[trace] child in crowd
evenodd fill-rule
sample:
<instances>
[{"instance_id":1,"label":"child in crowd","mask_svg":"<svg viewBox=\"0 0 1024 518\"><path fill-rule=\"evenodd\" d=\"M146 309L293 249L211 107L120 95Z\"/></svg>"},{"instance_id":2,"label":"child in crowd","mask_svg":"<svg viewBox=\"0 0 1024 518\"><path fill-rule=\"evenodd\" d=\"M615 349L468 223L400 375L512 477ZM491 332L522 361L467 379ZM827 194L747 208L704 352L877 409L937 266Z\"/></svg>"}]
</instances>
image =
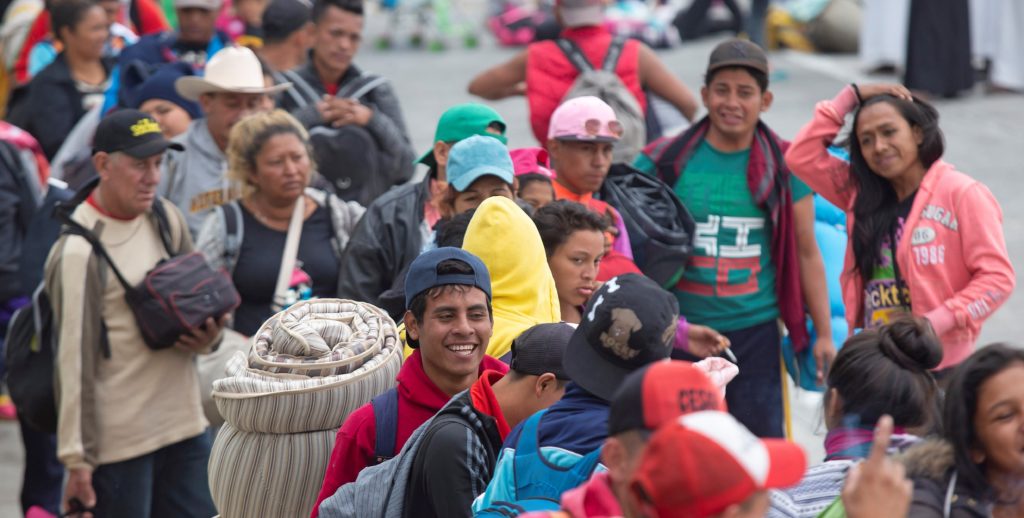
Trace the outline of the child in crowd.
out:
<instances>
[{"instance_id":1,"label":"child in crowd","mask_svg":"<svg viewBox=\"0 0 1024 518\"><path fill-rule=\"evenodd\" d=\"M515 173L518 184L516 195L536 210L555 200L554 188L552 184L555 174L549 165L548 152L542 148L520 148L509 151L515 168Z\"/></svg>"}]
</instances>

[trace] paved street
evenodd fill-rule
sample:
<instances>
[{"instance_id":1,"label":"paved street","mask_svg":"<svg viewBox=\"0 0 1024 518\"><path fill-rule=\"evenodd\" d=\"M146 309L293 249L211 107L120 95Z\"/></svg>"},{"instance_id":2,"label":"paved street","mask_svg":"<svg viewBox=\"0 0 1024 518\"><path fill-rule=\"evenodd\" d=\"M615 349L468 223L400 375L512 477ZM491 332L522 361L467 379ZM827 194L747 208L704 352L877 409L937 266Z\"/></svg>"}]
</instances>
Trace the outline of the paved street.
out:
<instances>
[{"instance_id":1,"label":"paved street","mask_svg":"<svg viewBox=\"0 0 1024 518\"><path fill-rule=\"evenodd\" d=\"M965 99L938 103L947 146L945 159L989 186L1003 206L1005 231L1011 256L1019 269L1024 267L1024 182L1015 175L1024 173L1024 160L1020 159L1024 135L1024 96L986 96L979 92ZM363 52L357 61L364 69L388 76L397 89L417 151L430 147L436 119L449 105L474 100L464 91L474 73L514 55L514 51L497 48L486 36L481 48L472 50L458 48L442 53L405 49L386 52L373 49L371 43L379 31L371 24ZM771 89L776 100L764 119L782 136L789 138L809 119L815 102L833 96L844 83L870 81L860 75L857 60L852 56L822 56L782 53L771 56L773 68ZM0 423L0 518L18 516L17 492L20 485L21 454L17 428L9 422ZM795 414L798 439L810 452L812 462L819 462L824 429L816 424L820 417L820 399L811 394L796 394L798 401ZM716 41L711 40L664 52L660 55L691 88L698 89L709 52ZM1024 325L1016 321L1024 311L1024 296L1017 294L988 321L980 343L1004 340L1023 344ZM509 122L509 146L516 147L536 145L529 132L525 99L518 98L492 104Z\"/></svg>"}]
</instances>

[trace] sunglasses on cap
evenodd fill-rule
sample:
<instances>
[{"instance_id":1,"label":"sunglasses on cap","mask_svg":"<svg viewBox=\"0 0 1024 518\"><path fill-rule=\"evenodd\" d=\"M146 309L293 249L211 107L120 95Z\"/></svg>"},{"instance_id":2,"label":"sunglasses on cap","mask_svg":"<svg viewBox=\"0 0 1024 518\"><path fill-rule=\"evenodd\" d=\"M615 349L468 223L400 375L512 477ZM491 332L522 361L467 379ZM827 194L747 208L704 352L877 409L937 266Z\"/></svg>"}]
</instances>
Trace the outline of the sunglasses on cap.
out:
<instances>
[{"instance_id":1,"label":"sunglasses on cap","mask_svg":"<svg viewBox=\"0 0 1024 518\"><path fill-rule=\"evenodd\" d=\"M597 136L602 134L602 121L597 119L587 119L583 125L586 134L590 136ZM610 120L606 125L607 133L612 135L617 138L621 138L624 132L622 124L616 120Z\"/></svg>"}]
</instances>

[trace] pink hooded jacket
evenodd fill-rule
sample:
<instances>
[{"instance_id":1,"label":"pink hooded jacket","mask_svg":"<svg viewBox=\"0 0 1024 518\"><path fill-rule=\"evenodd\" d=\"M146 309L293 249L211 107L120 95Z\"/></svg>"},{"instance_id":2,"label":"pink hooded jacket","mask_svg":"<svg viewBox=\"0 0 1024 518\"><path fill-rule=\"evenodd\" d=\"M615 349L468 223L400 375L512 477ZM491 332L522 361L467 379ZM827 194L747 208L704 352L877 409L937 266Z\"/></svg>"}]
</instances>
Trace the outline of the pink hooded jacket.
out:
<instances>
[{"instance_id":1,"label":"pink hooded jacket","mask_svg":"<svg viewBox=\"0 0 1024 518\"><path fill-rule=\"evenodd\" d=\"M1015 285L1015 273L1008 257L1003 233L1001 208L989 189L940 159L929 168L920 186L905 224L904 238L898 243L895 259L909 288L913 315L927 317L943 343L944 357L937 370L960 364L971 353L983 321L1008 298ZM857 106L856 93L848 85L832 100L817 103L813 120L799 132L784 157L791 171L827 200L846 211L848 236L852 237L854 224L853 205L857 192L851 184L849 164L830 155L827 149L843 125L845 116ZM850 329L863 327L863 279L855 269L852 244L848 244L841 279L847 321Z\"/></svg>"}]
</instances>

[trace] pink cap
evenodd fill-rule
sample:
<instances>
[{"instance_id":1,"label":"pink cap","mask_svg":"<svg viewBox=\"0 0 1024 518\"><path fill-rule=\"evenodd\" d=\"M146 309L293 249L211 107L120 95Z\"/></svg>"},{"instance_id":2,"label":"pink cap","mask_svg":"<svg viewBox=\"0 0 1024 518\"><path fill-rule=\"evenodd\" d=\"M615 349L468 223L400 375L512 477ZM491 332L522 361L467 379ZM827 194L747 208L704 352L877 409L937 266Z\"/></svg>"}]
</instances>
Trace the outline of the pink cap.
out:
<instances>
[{"instance_id":1,"label":"pink cap","mask_svg":"<svg viewBox=\"0 0 1024 518\"><path fill-rule=\"evenodd\" d=\"M509 151L514 167L514 174L518 176L532 173L541 175L551 179L555 178L555 172L550 169L548 153L545 149L538 147L532 147L528 148L520 148Z\"/></svg>"},{"instance_id":2,"label":"pink cap","mask_svg":"<svg viewBox=\"0 0 1024 518\"><path fill-rule=\"evenodd\" d=\"M599 98L592 96L584 96L571 99L561 104L553 113L550 121L548 139L587 141L612 142L619 140L622 134L622 126L618 121L612 108Z\"/></svg>"}]
</instances>

